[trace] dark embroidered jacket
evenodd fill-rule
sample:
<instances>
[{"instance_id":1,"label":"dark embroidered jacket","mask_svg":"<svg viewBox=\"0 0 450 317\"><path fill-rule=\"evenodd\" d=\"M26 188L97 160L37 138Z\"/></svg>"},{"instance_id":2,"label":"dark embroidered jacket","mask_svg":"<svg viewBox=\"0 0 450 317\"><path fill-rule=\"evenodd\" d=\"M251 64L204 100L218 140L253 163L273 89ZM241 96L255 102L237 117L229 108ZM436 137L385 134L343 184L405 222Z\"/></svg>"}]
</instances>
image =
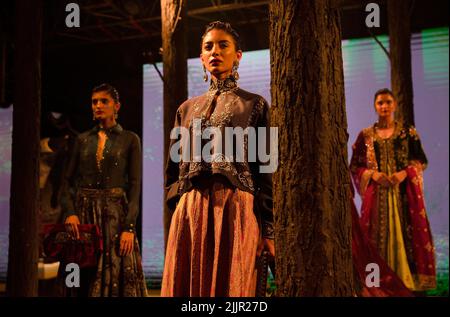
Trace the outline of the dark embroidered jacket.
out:
<instances>
[{"instance_id":1,"label":"dark embroidered jacket","mask_svg":"<svg viewBox=\"0 0 450 317\"><path fill-rule=\"evenodd\" d=\"M66 216L77 214L75 205L77 189L81 188L96 189L102 189L121 188L125 190L128 203L126 222L124 229L129 231L135 229L135 224L139 209L139 205L141 178L141 167L142 161L140 139L135 133L125 130L118 124L110 129L105 129L107 139L103 153L103 157L99 167L97 164L96 154L98 145L98 133L101 127L97 126L90 130L79 135L75 142L74 147L69 162L63 186L62 199L62 210Z\"/></svg>"},{"instance_id":2,"label":"dark embroidered jacket","mask_svg":"<svg viewBox=\"0 0 450 317\"><path fill-rule=\"evenodd\" d=\"M167 203L172 214L182 194L190 190L198 179L216 174L224 175L234 187L255 194L255 213L262 227L262 235L267 238L273 238L272 185L272 173L260 173L259 167L263 164L258 160L254 162L248 162L248 156L244 155L244 160L240 162L236 160L230 160L224 155L213 156L211 162L190 160L186 162L182 160L178 163L172 161L169 155L167 159L165 184L167 192ZM193 135L193 119L201 119L201 129L212 127L219 128L224 137L226 127L234 128L239 127L245 130L248 127L255 127L255 132L261 127L269 128L269 107L267 101L262 97L239 88L233 78L230 77L222 81L212 81L209 91L202 95L185 101L177 110L174 127L184 127L190 130L191 139ZM248 139L244 138L244 154L248 150ZM266 137L266 151L269 152L269 136L267 132ZM181 140L177 139L171 140L170 147ZM204 144L209 140L202 140ZM240 146L237 141L235 146Z\"/></svg>"},{"instance_id":3,"label":"dark embroidered jacket","mask_svg":"<svg viewBox=\"0 0 450 317\"><path fill-rule=\"evenodd\" d=\"M418 134L414 126L404 127L397 122L395 128L393 135L387 139L383 139L378 136L376 132L376 124L361 131L353 147L354 153L351 161L350 168L352 172L356 172L356 168L364 167L382 172L388 173L387 165L391 163L392 168L391 173L399 171L404 169L414 161L420 162L425 169L428 162L425 154ZM372 144L365 144L368 138L372 139L372 143L374 148L375 157L371 158L367 157L366 151L355 152L356 149L364 149Z\"/></svg>"}]
</instances>

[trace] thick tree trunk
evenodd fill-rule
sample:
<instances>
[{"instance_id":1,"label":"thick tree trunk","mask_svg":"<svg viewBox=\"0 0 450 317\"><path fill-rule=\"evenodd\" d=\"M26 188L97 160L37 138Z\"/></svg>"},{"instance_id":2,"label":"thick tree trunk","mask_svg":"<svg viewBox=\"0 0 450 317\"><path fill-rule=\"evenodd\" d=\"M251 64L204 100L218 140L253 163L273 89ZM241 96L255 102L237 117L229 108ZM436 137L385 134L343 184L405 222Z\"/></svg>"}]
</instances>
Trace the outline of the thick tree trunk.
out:
<instances>
[{"instance_id":1,"label":"thick tree trunk","mask_svg":"<svg viewBox=\"0 0 450 317\"><path fill-rule=\"evenodd\" d=\"M279 167L273 178L277 280L278 296L353 296L353 275L351 242L350 183L347 155L347 130L344 89L340 21L339 15L331 0L304 1L288 0L272 0L270 7L271 32L270 37L272 88L271 125L279 128Z\"/></svg>"},{"instance_id":2,"label":"thick tree trunk","mask_svg":"<svg viewBox=\"0 0 450 317\"><path fill-rule=\"evenodd\" d=\"M162 36L163 60L164 94L164 158L167 158L168 149L170 141L170 132L173 126L177 108L187 99L187 62L186 19L186 1L180 0L161 0ZM164 203L164 241L167 242L168 232L172 215Z\"/></svg>"},{"instance_id":3,"label":"thick tree trunk","mask_svg":"<svg viewBox=\"0 0 450 317\"><path fill-rule=\"evenodd\" d=\"M392 90L397 99L398 105L396 113L396 120L400 121L407 125L414 124L413 86L412 79L411 44L411 16L412 0L396 0L394 1L387 1L388 7L388 17L391 70L391 82Z\"/></svg>"},{"instance_id":4,"label":"thick tree trunk","mask_svg":"<svg viewBox=\"0 0 450 317\"><path fill-rule=\"evenodd\" d=\"M9 250L8 263L7 290L8 296L38 296L38 238L37 217L39 205L39 157L41 90L41 53L42 31L42 2L38 0L34 1L18 0L16 4L15 80L13 114L12 155L10 216Z\"/></svg>"}]
</instances>

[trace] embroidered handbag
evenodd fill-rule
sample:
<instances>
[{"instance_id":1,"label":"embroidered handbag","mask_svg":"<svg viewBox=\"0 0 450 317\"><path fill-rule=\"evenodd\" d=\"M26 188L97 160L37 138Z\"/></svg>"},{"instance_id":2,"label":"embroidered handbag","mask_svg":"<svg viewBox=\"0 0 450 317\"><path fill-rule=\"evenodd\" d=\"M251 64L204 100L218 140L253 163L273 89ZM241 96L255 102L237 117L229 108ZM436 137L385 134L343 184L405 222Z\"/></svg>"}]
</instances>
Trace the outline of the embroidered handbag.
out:
<instances>
[{"instance_id":1,"label":"embroidered handbag","mask_svg":"<svg viewBox=\"0 0 450 317\"><path fill-rule=\"evenodd\" d=\"M44 251L47 257L57 260L64 264L73 263L77 263L80 268L96 267L98 262L98 258L103 249L103 243L101 231L98 225L86 224L78 225L80 239L74 239L71 233L67 232L66 228L64 224L44 225Z\"/></svg>"}]
</instances>

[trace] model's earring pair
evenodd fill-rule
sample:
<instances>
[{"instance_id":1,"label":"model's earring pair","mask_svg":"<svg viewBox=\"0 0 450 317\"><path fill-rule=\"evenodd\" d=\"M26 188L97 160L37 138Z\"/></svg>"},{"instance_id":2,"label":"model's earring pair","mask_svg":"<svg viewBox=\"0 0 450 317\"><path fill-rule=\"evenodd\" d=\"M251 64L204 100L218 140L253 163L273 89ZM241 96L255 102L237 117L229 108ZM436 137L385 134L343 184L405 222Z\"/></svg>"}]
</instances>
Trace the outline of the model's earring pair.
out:
<instances>
[{"instance_id":1,"label":"model's earring pair","mask_svg":"<svg viewBox=\"0 0 450 317\"><path fill-rule=\"evenodd\" d=\"M240 79L238 71L239 66L239 62L237 61L235 62L234 63L232 69L232 76L236 81ZM206 68L203 64L203 81L206 82L208 81L208 75L206 69Z\"/></svg>"}]
</instances>

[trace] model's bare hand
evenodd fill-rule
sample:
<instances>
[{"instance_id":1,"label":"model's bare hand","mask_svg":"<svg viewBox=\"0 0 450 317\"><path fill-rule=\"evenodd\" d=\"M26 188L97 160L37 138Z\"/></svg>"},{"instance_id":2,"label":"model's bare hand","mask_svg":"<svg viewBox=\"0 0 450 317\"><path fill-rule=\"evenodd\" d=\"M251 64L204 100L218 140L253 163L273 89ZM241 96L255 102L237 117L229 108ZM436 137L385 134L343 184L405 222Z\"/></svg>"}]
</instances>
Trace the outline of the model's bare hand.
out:
<instances>
[{"instance_id":1,"label":"model's bare hand","mask_svg":"<svg viewBox=\"0 0 450 317\"><path fill-rule=\"evenodd\" d=\"M271 239L264 238L260 240L257 250L257 255L260 256L264 250L268 251L272 257L275 257L275 252L274 241L275 240Z\"/></svg>"},{"instance_id":2,"label":"model's bare hand","mask_svg":"<svg viewBox=\"0 0 450 317\"><path fill-rule=\"evenodd\" d=\"M73 238L78 239L76 240L80 239L79 231L77 226L81 224L77 215L70 215L72 216L68 216L65 221L66 230L71 234Z\"/></svg>"},{"instance_id":3,"label":"model's bare hand","mask_svg":"<svg viewBox=\"0 0 450 317\"><path fill-rule=\"evenodd\" d=\"M120 256L126 256L131 254L133 250L134 240L134 233L128 232L122 232L120 240Z\"/></svg>"},{"instance_id":4,"label":"model's bare hand","mask_svg":"<svg viewBox=\"0 0 450 317\"><path fill-rule=\"evenodd\" d=\"M372 176L372 179L377 183L382 186L386 188L390 187L393 185L391 179L385 173L379 172L374 172Z\"/></svg>"},{"instance_id":5,"label":"model's bare hand","mask_svg":"<svg viewBox=\"0 0 450 317\"><path fill-rule=\"evenodd\" d=\"M393 185L396 185L401 183L405 180L407 176L407 172L403 170L401 171L400 171L391 175L390 179Z\"/></svg>"}]
</instances>

